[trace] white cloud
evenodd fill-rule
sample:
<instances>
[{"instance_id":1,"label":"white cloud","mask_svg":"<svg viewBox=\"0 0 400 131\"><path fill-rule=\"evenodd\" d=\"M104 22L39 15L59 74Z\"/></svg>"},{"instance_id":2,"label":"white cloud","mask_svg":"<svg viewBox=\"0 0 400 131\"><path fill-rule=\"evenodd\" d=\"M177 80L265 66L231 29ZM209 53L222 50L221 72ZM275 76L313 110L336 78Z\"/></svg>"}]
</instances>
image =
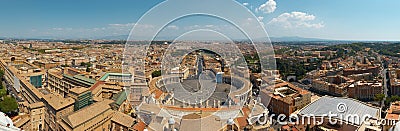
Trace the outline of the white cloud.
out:
<instances>
[{"instance_id":1,"label":"white cloud","mask_svg":"<svg viewBox=\"0 0 400 131\"><path fill-rule=\"evenodd\" d=\"M248 6L250 4L248 3L243 3L244 6Z\"/></svg>"},{"instance_id":2,"label":"white cloud","mask_svg":"<svg viewBox=\"0 0 400 131\"><path fill-rule=\"evenodd\" d=\"M207 25L196 25L186 26L185 25L184 30L190 30L205 29L220 30L224 28L222 28L218 25L213 25L209 24Z\"/></svg>"},{"instance_id":3,"label":"white cloud","mask_svg":"<svg viewBox=\"0 0 400 131\"><path fill-rule=\"evenodd\" d=\"M324 27L324 26L323 22L313 22L316 18L314 15L305 13L303 12L292 12L290 13L284 13L275 18L274 18L267 24L272 25L274 25L281 26L285 28L298 28L302 27L311 28L320 28Z\"/></svg>"},{"instance_id":4,"label":"white cloud","mask_svg":"<svg viewBox=\"0 0 400 131\"><path fill-rule=\"evenodd\" d=\"M59 31L64 30L64 28L53 28L51 29Z\"/></svg>"},{"instance_id":5,"label":"white cloud","mask_svg":"<svg viewBox=\"0 0 400 131\"><path fill-rule=\"evenodd\" d=\"M216 26L213 25L205 25L206 28L212 28Z\"/></svg>"},{"instance_id":6,"label":"white cloud","mask_svg":"<svg viewBox=\"0 0 400 131\"><path fill-rule=\"evenodd\" d=\"M267 2L261 5L260 6L260 7L256 9L256 14L259 10L260 11L264 13L268 13L266 14L274 12L277 7L277 3L273 0L268 0Z\"/></svg>"},{"instance_id":7,"label":"white cloud","mask_svg":"<svg viewBox=\"0 0 400 131\"><path fill-rule=\"evenodd\" d=\"M261 21L265 18L263 16L259 16L258 19L260 21Z\"/></svg>"},{"instance_id":8,"label":"white cloud","mask_svg":"<svg viewBox=\"0 0 400 131\"><path fill-rule=\"evenodd\" d=\"M135 25L135 23L128 23L124 24L109 24L109 26L114 27L133 27L131 26Z\"/></svg>"},{"instance_id":9,"label":"white cloud","mask_svg":"<svg viewBox=\"0 0 400 131\"><path fill-rule=\"evenodd\" d=\"M180 28L178 26L174 25L170 25L166 27L168 28L166 29L178 30Z\"/></svg>"},{"instance_id":10,"label":"white cloud","mask_svg":"<svg viewBox=\"0 0 400 131\"><path fill-rule=\"evenodd\" d=\"M114 30L125 31L129 31L135 27L137 31L138 30L149 30L154 29L154 26L153 25L145 24L130 23L127 23L123 24L107 24L110 26L106 27L105 26L106 30Z\"/></svg>"}]
</instances>

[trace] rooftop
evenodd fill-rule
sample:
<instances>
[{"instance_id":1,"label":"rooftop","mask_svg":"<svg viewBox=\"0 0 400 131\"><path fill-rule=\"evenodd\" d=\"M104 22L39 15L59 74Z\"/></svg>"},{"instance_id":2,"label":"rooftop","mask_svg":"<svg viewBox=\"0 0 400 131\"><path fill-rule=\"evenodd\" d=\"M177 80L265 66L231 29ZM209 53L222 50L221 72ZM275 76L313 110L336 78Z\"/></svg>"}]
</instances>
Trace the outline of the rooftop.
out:
<instances>
[{"instance_id":1,"label":"rooftop","mask_svg":"<svg viewBox=\"0 0 400 131\"><path fill-rule=\"evenodd\" d=\"M114 102L113 103L113 107L115 103L116 107L119 107L127 98L127 94L125 90L123 91L122 91L112 97L112 100L116 101Z\"/></svg>"},{"instance_id":2,"label":"rooftop","mask_svg":"<svg viewBox=\"0 0 400 131\"><path fill-rule=\"evenodd\" d=\"M63 74L64 77L77 81L86 85L90 85L90 86L94 84L96 81L92 79L86 77L80 74L72 76L65 74Z\"/></svg>"},{"instance_id":3,"label":"rooftop","mask_svg":"<svg viewBox=\"0 0 400 131\"><path fill-rule=\"evenodd\" d=\"M133 127L135 120L135 119L128 115L121 112L116 112L113 116L111 120L124 126L129 127Z\"/></svg>"},{"instance_id":4,"label":"rooftop","mask_svg":"<svg viewBox=\"0 0 400 131\"><path fill-rule=\"evenodd\" d=\"M400 102L398 101L391 103L390 107L387 111L386 119L395 120L399 120L400 116L399 118L400 112Z\"/></svg>"},{"instance_id":5,"label":"rooftop","mask_svg":"<svg viewBox=\"0 0 400 131\"><path fill-rule=\"evenodd\" d=\"M44 103L42 102L38 102L30 104L30 108L33 109L41 107L44 107Z\"/></svg>"},{"instance_id":6,"label":"rooftop","mask_svg":"<svg viewBox=\"0 0 400 131\"><path fill-rule=\"evenodd\" d=\"M75 101L71 98L64 98L58 94L51 94L43 96L44 100L52 107L56 110L59 110L63 108L73 104Z\"/></svg>"},{"instance_id":7,"label":"rooftop","mask_svg":"<svg viewBox=\"0 0 400 131\"><path fill-rule=\"evenodd\" d=\"M89 90L89 88L79 87L74 87L76 88L71 88L69 91L76 94L80 94L85 92Z\"/></svg>"},{"instance_id":8,"label":"rooftop","mask_svg":"<svg viewBox=\"0 0 400 131\"><path fill-rule=\"evenodd\" d=\"M81 124L85 123L85 122L90 120L99 115L100 115L109 110L111 110L111 106L110 108L109 104L112 103L112 100L107 100L106 98L106 100L99 102L93 104L89 106L77 111L72 113L72 114L65 116L62 118L69 126L74 127L78 126Z\"/></svg>"},{"instance_id":9,"label":"rooftop","mask_svg":"<svg viewBox=\"0 0 400 131\"><path fill-rule=\"evenodd\" d=\"M105 79L111 75L118 76L133 76L130 74L116 73L106 73L99 79L102 81L107 80Z\"/></svg>"},{"instance_id":10,"label":"rooftop","mask_svg":"<svg viewBox=\"0 0 400 131\"><path fill-rule=\"evenodd\" d=\"M375 107L369 106L361 102L354 99L338 97L334 97L324 96L309 105L308 105L299 111L299 114L302 115L312 114L316 116L322 116L328 114L328 113L341 115L345 117L337 117L335 118L340 119L357 125L361 125L362 124L364 120L363 119L357 120L352 119L344 116L346 116L351 115L357 115L361 118L368 115L372 117L373 118L380 118L380 114L381 112L379 108Z\"/></svg>"}]
</instances>

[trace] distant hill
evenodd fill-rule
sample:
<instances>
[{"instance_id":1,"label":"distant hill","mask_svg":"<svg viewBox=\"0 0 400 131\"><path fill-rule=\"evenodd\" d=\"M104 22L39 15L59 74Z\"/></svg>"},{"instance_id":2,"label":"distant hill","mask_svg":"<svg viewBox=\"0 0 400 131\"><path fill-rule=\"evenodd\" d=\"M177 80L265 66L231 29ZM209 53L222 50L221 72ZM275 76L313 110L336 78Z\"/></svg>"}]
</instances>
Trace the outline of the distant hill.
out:
<instances>
[{"instance_id":1,"label":"distant hill","mask_svg":"<svg viewBox=\"0 0 400 131\"><path fill-rule=\"evenodd\" d=\"M47 36L40 36L32 38L24 38L26 37L16 38L17 39L45 39L56 40L75 39L80 40L89 39L108 40L127 40L129 36L130 35L116 35L114 36L103 36L87 38L79 37L65 37ZM337 41L339 40L334 40L315 38L307 38L295 36L292 36L288 37L269 37L269 39L273 42L312 42L331 41ZM176 37L159 37L156 39L161 40L172 40ZM266 40L264 39L266 38L257 38L253 40L256 41ZM0 36L0 39L7 39L9 38L5 37ZM244 39L238 39L235 41L240 41Z\"/></svg>"},{"instance_id":2,"label":"distant hill","mask_svg":"<svg viewBox=\"0 0 400 131\"><path fill-rule=\"evenodd\" d=\"M109 40L127 40L127 39L129 35L119 35L115 36L106 36L94 38L94 39Z\"/></svg>"},{"instance_id":3,"label":"distant hill","mask_svg":"<svg viewBox=\"0 0 400 131\"><path fill-rule=\"evenodd\" d=\"M291 37L270 37L270 40L274 42L284 42L299 41L336 41L334 40L325 39L315 38L307 38L295 36Z\"/></svg>"}]
</instances>

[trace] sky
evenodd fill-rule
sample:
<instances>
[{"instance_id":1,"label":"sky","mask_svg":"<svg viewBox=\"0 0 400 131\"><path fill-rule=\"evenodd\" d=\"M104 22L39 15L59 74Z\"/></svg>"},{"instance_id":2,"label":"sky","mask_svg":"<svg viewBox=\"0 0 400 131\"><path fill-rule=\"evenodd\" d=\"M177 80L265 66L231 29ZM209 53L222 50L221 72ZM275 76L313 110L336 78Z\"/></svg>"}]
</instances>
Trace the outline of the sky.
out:
<instances>
[{"instance_id":1,"label":"sky","mask_svg":"<svg viewBox=\"0 0 400 131\"><path fill-rule=\"evenodd\" d=\"M400 7L400 0L387 0L383 1L379 0L320 0L237 0L238 3L252 13L262 26L256 28L264 28L270 37L290 37L294 36L310 38L316 38L338 40L367 40L400 41ZM158 4L164 2L161 0L117 0L113 1L105 0L77 0L63 1L43 0L39 1L33 0L3 0L0 9L0 37L27 38L47 38L72 39L101 38L111 36L125 36L129 34L134 25L144 33L139 35L146 35L146 31L152 30L155 26L150 23L138 23L140 18L148 11ZM162 30L159 37L168 38L174 36L178 36L195 29L207 29L220 30L228 34L232 37L239 37L239 35L234 35L237 30L231 25L225 21L203 16L194 16L171 22ZM228 5L210 3L206 8L218 8L218 11L232 14L238 13ZM159 17L173 13L178 13L180 8L186 5L190 5L191 0L180 0L181 2L162 14ZM255 19L239 15L237 19L242 18L244 22Z\"/></svg>"}]
</instances>

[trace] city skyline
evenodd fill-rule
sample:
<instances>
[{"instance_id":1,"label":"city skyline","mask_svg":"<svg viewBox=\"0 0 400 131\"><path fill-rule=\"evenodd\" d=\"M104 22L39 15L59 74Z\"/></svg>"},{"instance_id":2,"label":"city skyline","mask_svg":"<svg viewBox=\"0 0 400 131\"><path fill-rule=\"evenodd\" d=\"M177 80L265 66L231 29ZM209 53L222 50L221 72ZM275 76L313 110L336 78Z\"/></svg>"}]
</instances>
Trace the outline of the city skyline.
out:
<instances>
[{"instance_id":1,"label":"city skyline","mask_svg":"<svg viewBox=\"0 0 400 131\"><path fill-rule=\"evenodd\" d=\"M311 0L292 1L286 0L129 0L111 1L100 0L70 1L26 1L5 1L0 8L1 15L0 28L0 131L173 131L319 131L396 131L400 130L400 32L397 6L400 2L395 0L380 1L342 0L331 1Z\"/></svg>"},{"instance_id":2,"label":"city skyline","mask_svg":"<svg viewBox=\"0 0 400 131\"><path fill-rule=\"evenodd\" d=\"M375 1L366 2L357 0L355 1L326 1L322 2L313 0L297 1L273 0L259 0L255 1L241 0L236 1L241 4L254 14L264 26L270 37L294 37L315 38L331 40L346 40L399 41L400 39L395 35L400 33L397 29L400 25L395 22L400 18L392 17L396 15L395 6L400 4L399 1L392 0L383 2ZM141 16L154 6L162 2L161 0L155 1L120 1L116 2L98 1L61 2L43 1L39 2L33 1L10 1L0 9L1 12L11 12L2 14L4 19L0 22L0 37L10 38L69 39L100 39L119 36L118 38L124 39ZM190 30L194 27L199 28L213 29L224 28L226 23L214 20L206 24L203 22L196 23L193 19L203 19L201 18L192 18L186 22L180 22L172 23L166 27L166 34L173 34ZM137 25L144 30L150 30L153 25ZM228 7L221 7L221 10L225 10L229 11ZM171 36L166 35L159 37L168 38ZM184 6L184 4L176 6Z\"/></svg>"}]
</instances>

